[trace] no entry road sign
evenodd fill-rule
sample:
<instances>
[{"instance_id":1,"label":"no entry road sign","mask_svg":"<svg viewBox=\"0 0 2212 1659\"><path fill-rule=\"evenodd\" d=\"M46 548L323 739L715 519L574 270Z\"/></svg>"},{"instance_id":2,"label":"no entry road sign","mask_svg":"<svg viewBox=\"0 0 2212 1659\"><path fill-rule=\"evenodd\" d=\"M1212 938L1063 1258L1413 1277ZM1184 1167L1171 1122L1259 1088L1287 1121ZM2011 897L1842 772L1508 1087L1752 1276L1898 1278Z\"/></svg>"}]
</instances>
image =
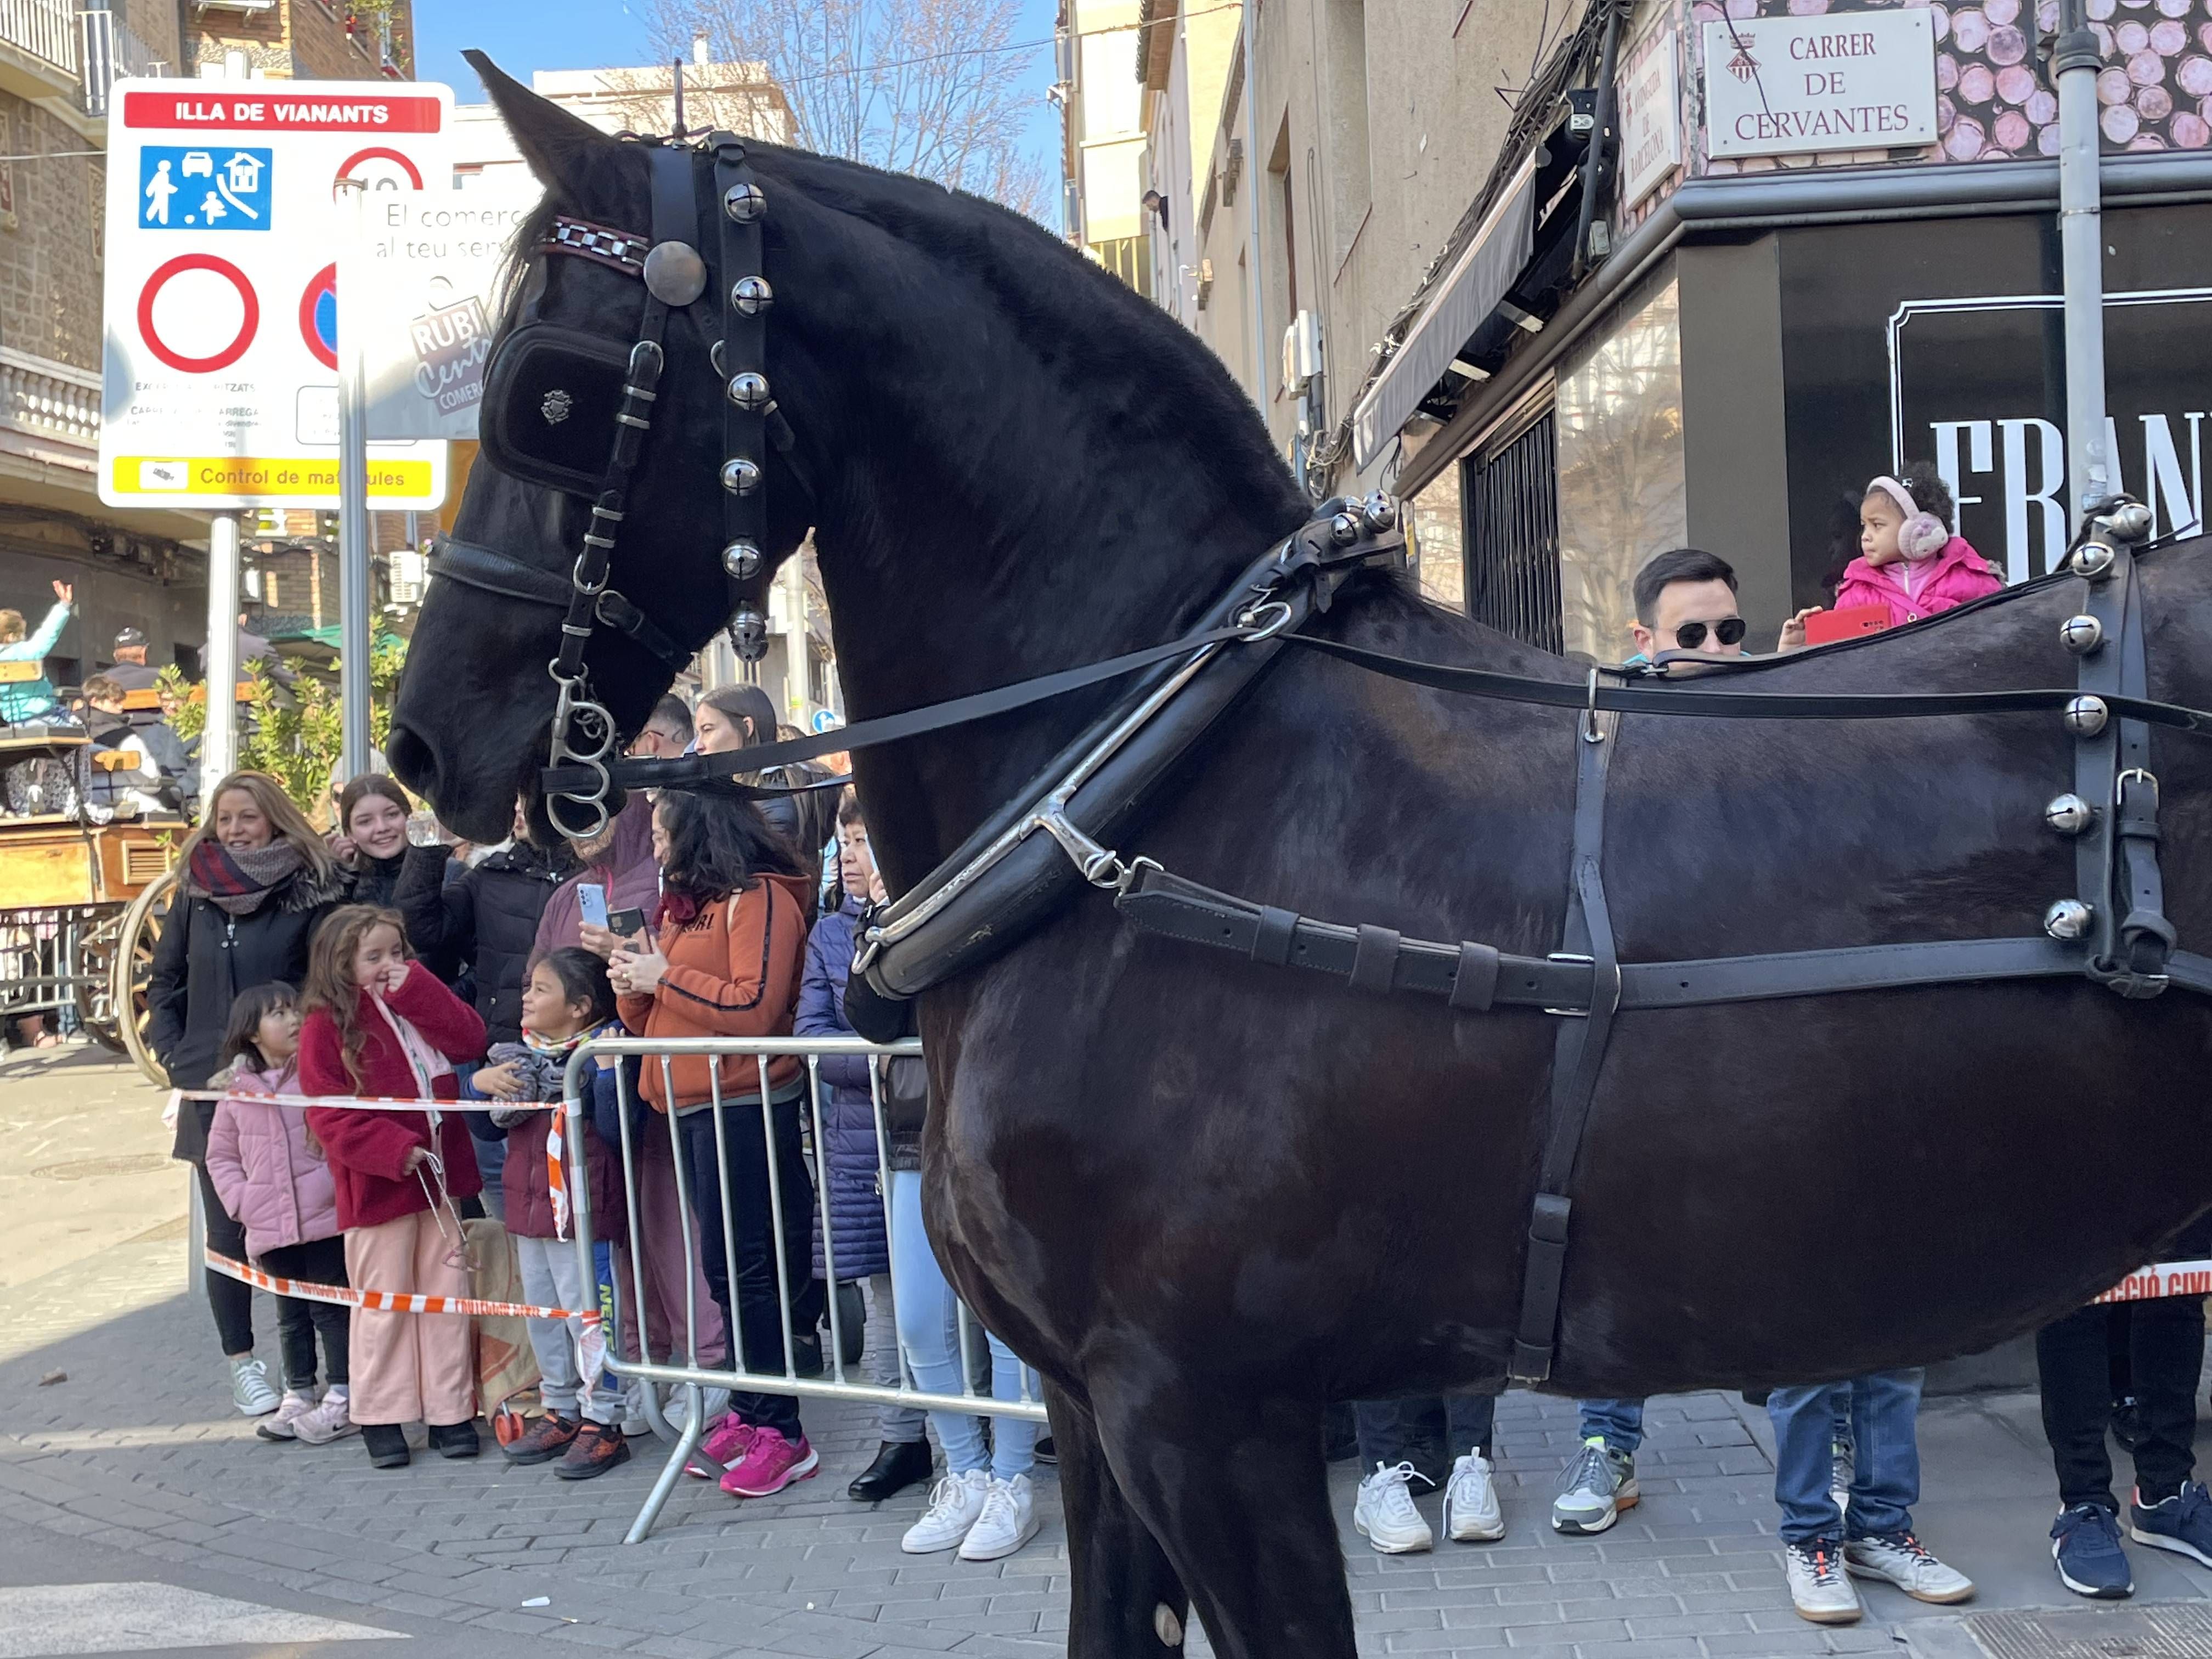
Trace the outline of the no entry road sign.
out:
<instances>
[{"instance_id":1,"label":"no entry road sign","mask_svg":"<svg viewBox=\"0 0 2212 1659\"><path fill-rule=\"evenodd\" d=\"M337 507L337 255L352 222L333 198L339 178L360 179L378 197L449 187L452 91L433 83L124 80L112 93L106 206L105 386L100 461L100 495L112 507ZM368 479L372 507L434 507L446 495L443 442L372 444Z\"/></svg>"}]
</instances>

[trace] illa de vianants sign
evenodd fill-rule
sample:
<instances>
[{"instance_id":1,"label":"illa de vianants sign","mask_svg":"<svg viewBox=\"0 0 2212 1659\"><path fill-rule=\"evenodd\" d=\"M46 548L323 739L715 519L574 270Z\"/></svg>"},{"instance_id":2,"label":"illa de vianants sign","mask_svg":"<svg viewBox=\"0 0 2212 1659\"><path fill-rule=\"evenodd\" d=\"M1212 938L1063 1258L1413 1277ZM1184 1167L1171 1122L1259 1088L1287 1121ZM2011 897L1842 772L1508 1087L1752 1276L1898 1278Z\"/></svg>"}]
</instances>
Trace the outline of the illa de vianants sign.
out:
<instances>
[{"instance_id":1,"label":"illa de vianants sign","mask_svg":"<svg viewBox=\"0 0 2212 1659\"><path fill-rule=\"evenodd\" d=\"M1925 8L1885 13L1862 12L1805 18L1723 19L1704 25L1704 73L1708 148L1713 157L1750 156L1922 146L1936 142L1937 122L1934 40L1929 12Z\"/></svg>"}]
</instances>

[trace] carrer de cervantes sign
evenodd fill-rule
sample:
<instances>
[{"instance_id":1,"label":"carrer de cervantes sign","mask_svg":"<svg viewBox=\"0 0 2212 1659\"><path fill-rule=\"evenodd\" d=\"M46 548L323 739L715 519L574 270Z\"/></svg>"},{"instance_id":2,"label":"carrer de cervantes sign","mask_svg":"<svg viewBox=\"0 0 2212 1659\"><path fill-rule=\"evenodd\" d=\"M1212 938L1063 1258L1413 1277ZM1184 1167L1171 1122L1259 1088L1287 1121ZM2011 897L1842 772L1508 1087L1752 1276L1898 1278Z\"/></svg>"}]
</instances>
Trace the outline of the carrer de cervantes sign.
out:
<instances>
[{"instance_id":1,"label":"carrer de cervantes sign","mask_svg":"<svg viewBox=\"0 0 2212 1659\"><path fill-rule=\"evenodd\" d=\"M1855 12L1813 17L1728 19L1705 23L1703 33L1705 114L1709 155L1720 157L1879 149L1931 144L1937 139L1935 53L1930 12L1923 8L1892 12Z\"/></svg>"}]
</instances>

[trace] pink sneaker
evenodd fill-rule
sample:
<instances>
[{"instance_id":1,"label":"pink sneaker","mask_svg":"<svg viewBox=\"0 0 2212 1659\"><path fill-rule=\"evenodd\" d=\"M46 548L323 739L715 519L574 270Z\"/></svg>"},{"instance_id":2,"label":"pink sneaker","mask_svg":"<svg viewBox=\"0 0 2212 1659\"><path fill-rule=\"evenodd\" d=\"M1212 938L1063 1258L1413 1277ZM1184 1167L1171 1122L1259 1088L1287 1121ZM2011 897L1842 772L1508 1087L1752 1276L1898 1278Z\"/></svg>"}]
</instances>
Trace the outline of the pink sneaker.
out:
<instances>
[{"instance_id":1,"label":"pink sneaker","mask_svg":"<svg viewBox=\"0 0 2212 1659\"><path fill-rule=\"evenodd\" d=\"M732 1464L720 1482L721 1491L740 1498L764 1497L780 1491L797 1480L811 1478L817 1472L819 1458L802 1434L795 1442L771 1429L760 1429L742 1461Z\"/></svg>"},{"instance_id":2,"label":"pink sneaker","mask_svg":"<svg viewBox=\"0 0 2212 1659\"><path fill-rule=\"evenodd\" d=\"M707 1432L686 1464L686 1472L699 1479L717 1480L750 1449L759 1430L733 1412L727 1414Z\"/></svg>"}]
</instances>

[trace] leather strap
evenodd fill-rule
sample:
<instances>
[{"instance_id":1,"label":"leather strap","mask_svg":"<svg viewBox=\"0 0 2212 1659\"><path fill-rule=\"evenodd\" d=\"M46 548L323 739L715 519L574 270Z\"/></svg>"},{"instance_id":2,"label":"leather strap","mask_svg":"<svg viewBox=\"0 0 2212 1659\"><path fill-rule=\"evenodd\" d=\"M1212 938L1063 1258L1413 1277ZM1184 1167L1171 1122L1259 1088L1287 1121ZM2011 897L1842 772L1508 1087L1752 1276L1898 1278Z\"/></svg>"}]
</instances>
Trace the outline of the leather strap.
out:
<instances>
[{"instance_id":1,"label":"leather strap","mask_svg":"<svg viewBox=\"0 0 2212 1659\"><path fill-rule=\"evenodd\" d=\"M2112 792L2113 854L2107 908L2117 920L2112 957L2092 964L2093 975L2124 996L2138 1000L2159 994L2168 984L2167 966L2178 935L2163 911L2162 876L2158 858L2160 786L2150 769L2149 732L2144 722L2125 718L2118 720ZM2123 552L2126 580L2118 652L2118 689L2124 696L2141 696L2148 690L2142 596L2132 550Z\"/></svg>"},{"instance_id":2,"label":"leather strap","mask_svg":"<svg viewBox=\"0 0 2212 1659\"><path fill-rule=\"evenodd\" d=\"M1620 999L1621 976L1601 877L1605 792L1610 757L1618 739L1617 715L1601 714L1578 727L1578 755L1569 902L1559 956L1588 963L1591 994L1583 1017L1563 1018L1556 1042L1545 1145L1532 1209L1516 1334L1507 1370L1511 1380L1531 1387L1547 1380L1553 1363L1572 1205L1569 1188Z\"/></svg>"},{"instance_id":3,"label":"leather strap","mask_svg":"<svg viewBox=\"0 0 2212 1659\"><path fill-rule=\"evenodd\" d=\"M729 612L746 607L759 610L768 578L765 559L766 520L767 405L743 408L728 397L729 379L748 371L766 377L764 311L744 313L732 301L731 290L741 278L763 273L762 215L738 221L724 210L723 200L728 191L753 183L743 140L720 131L713 138L713 179L715 198L710 210L720 224L720 261L714 278L723 284L720 309L723 334L720 370L724 379L722 458L748 459L764 470L760 484L745 494L723 489L723 546L744 540L763 549L762 568L749 578L729 573Z\"/></svg>"}]
</instances>

